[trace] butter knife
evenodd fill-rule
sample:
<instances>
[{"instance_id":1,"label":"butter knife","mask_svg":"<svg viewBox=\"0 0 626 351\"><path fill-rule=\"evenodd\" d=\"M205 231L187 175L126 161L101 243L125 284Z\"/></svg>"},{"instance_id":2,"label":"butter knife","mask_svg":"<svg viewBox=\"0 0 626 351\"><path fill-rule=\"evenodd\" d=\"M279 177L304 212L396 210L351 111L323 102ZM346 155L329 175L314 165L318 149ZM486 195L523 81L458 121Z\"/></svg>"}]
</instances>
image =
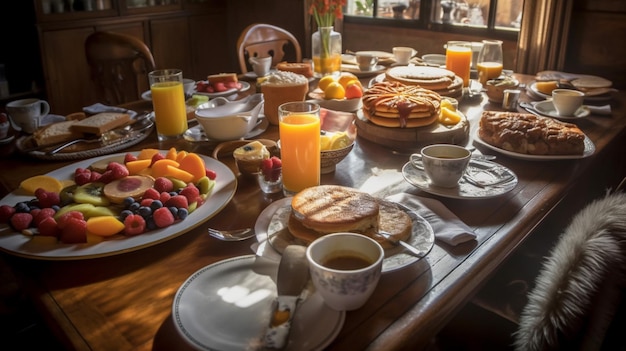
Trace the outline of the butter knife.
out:
<instances>
[{"instance_id":1,"label":"butter knife","mask_svg":"<svg viewBox=\"0 0 626 351\"><path fill-rule=\"evenodd\" d=\"M428 251L423 251L411 245L404 241L398 239L393 236L389 233L384 231L380 231L377 233L393 244L397 246L398 245L402 246L404 248L415 256L419 258L421 258L425 257L428 253Z\"/></svg>"},{"instance_id":2,"label":"butter knife","mask_svg":"<svg viewBox=\"0 0 626 351\"><path fill-rule=\"evenodd\" d=\"M277 277L277 291L278 295L272 306L272 312L269 326L265 334L264 339L265 347L269 349L282 349L286 346L293 318L302 292L308 283L310 276L308 262L306 258L306 247L298 245L289 245L284 249L279 266Z\"/></svg>"}]
</instances>

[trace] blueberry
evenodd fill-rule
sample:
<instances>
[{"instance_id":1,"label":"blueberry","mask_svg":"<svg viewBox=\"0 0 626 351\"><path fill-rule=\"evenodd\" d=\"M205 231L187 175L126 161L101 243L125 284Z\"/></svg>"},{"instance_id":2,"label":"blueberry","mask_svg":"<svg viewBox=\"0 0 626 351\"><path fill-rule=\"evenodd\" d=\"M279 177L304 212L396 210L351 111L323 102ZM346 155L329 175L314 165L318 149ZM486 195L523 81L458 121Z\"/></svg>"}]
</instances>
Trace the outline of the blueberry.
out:
<instances>
[{"instance_id":1,"label":"blueberry","mask_svg":"<svg viewBox=\"0 0 626 351\"><path fill-rule=\"evenodd\" d=\"M250 146L247 146L247 145L243 147L243 150L246 151L251 151L254 149Z\"/></svg>"},{"instance_id":2,"label":"blueberry","mask_svg":"<svg viewBox=\"0 0 626 351\"><path fill-rule=\"evenodd\" d=\"M146 228L149 230L153 230L157 229L157 227L155 222L153 218L154 217L150 217L146 219L145 218L146 224Z\"/></svg>"},{"instance_id":3,"label":"blueberry","mask_svg":"<svg viewBox=\"0 0 626 351\"><path fill-rule=\"evenodd\" d=\"M56 212L58 212L60 210L60 206L58 205L53 205L51 208Z\"/></svg>"},{"instance_id":4,"label":"blueberry","mask_svg":"<svg viewBox=\"0 0 626 351\"><path fill-rule=\"evenodd\" d=\"M137 211L137 213L145 219L146 219L152 216L152 210L150 207L146 206L140 206Z\"/></svg>"},{"instance_id":5,"label":"blueberry","mask_svg":"<svg viewBox=\"0 0 626 351\"><path fill-rule=\"evenodd\" d=\"M178 192L176 191L173 191L169 192L169 195L173 197L174 196L178 195Z\"/></svg>"},{"instance_id":6,"label":"blueberry","mask_svg":"<svg viewBox=\"0 0 626 351\"><path fill-rule=\"evenodd\" d=\"M136 200L132 197L129 196L129 197L124 198L123 203L124 208L129 208L132 204L136 202Z\"/></svg>"},{"instance_id":7,"label":"blueberry","mask_svg":"<svg viewBox=\"0 0 626 351\"><path fill-rule=\"evenodd\" d=\"M159 208L163 207L163 203L159 200L155 200L151 202L150 207L152 210L153 211L154 211Z\"/></svg>"},{"instance_id":8,"label":"blueberry","mask_svg":"<svg viewBox=\"0 0 626 351\"><path fill-rule=\"evenodd\" d=\"M26 213L30 212L30 208L27 202L20 202L16 204L15 207L16 212L25 213Z\"/></svg>"},{"instance_id":9,"label":"blueberry","mask_svg":"<svg viewBox=\"0 0 626 351\"><path fill-rule=\"evenodd\" d=\"M168 208L168 209L172 214L174 217L175 218L177 218L178 217L179 209L175 207L171 206L169 207Z\"/></svg>"},{"instance_id":10,"label":"blueberry","mask_svg":"<svg viewBox=\"0 0 626 351\"><path fill-rule=\"evenodd\" d=\"M127 209L121 211L119 216L121 221L123 222L129 215L133 214L133 212Z\"/></svg>"},{"instance_id":11,"label":"blueberry","mask_svg":"<svg viewBox=\"0 0 626 351\"><path fill-rule=\"evenodd\" d=\"M128 209L133 212L136 213L141 206L140 203L136 202L135 202L131 204Z\"/></svg>"},{"instance_id":12,"label":"blueberry","mask_svg":"<svg viewBox=\"0 0 626 351\"><path fill-rule=\"evenodd\" d=\"M179 208L178 211L178 217L180 220L184 220L188 215L188 210L184 208Z\"/></svg>"}]
</instances>

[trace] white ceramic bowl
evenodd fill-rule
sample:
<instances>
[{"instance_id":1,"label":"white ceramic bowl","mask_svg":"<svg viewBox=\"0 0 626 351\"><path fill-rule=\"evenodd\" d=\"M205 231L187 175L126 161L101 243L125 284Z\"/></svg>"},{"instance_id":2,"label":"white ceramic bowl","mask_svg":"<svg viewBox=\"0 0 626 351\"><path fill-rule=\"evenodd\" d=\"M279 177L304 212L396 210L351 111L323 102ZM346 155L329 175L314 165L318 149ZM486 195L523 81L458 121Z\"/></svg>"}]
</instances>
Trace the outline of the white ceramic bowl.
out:
<instances>
[{"instance_id":1,"label":"white ceramic bowl","mask_svg":"<svg viewBox=\"0 0 626 351\"><path fill-rule=\"evenodd\" d=\"M441 66L445 65L446 56L441 54L426 54L422 56L422 60L426 63L434 65Z\"/></svg>"},{"instance_id":2,"label":"white ceramic bowl","mask_svg":"<svg viewBox=\"0 0 626 351\"><path fill-rule=\"evenodd\" d=\"M334 111L351 112L357 111L362 105L362 98L344 99L324 99L323 94L319 88L309 93L310 101L314 102L320 105L320 107Z\"/></svg>"},{"instance_id":3,"label":"white ceramic bowl","mask_svg":"<svg viewBox=\"0 0 626 351\"><path fill-rule=\"evenodd\" d=\"M210 140L221 141L226 141L242 139L257 125L259 121L258 117L259 113L263 107L263 94L254 94L240 100L218 104L211 104L212 101L201 105L196 109L195 114L196 118L203 128L207 136Z\"/></svg>"}]
</instances>

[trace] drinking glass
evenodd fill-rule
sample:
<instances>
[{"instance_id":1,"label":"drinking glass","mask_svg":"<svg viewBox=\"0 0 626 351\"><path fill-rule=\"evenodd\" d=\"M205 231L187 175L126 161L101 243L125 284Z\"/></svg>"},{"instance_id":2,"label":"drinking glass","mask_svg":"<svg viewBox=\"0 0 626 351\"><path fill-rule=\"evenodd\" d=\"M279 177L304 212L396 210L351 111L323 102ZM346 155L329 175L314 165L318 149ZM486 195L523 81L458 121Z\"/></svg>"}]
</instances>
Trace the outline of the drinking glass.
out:
<instances>
[{"instance_id":1,"label":"drinking glass","mask_svg":"<svg viewBox=\"0 0 626 351\"><path fill-rule=\"evenodd\" d=\"M283 192L286 196L290 196L308 187L320 185L320 135L321 131L320 116L320 106L315 103L298 101L285 103L279 106L279 129L282 169Z\"/></svg>"},{"instance_id":2,"label":"drinking glass","mask_svg":"<svg viewBox=\"0 0 626 351\"><path fill-rule=\"evenodd\" d=\"M480 83L484 85L488 80L497 78L501 75L503 67L503 62L502 41L498 40L482 40L483 45L478 55L477 62L477 69Z\"/></svg>"},{"instance_id":3,"label":"drinking glass","mask_svg":"<svg viewBox=\"0 0 626 351\"><path fill-rule=\"evenodd\" d=\"M469 87L470 71L472 56L472 46L471 42L465 41L448 41L446 48L446 68L454 73L463 79L463 87Z\"/></svg>"},{"instance_id":4,"label":"drinking glass","mask_svg":"<svg viewBox=\"0 0 626 351\"><path fill-rule=\"evenodd\" d=\"M159 141L171 140L181 138L188 128L183 83L183 72L179 69L165 69L161 70L156 70L149 73L149 80L158 138Z\"/></svg>"}]
</instances>

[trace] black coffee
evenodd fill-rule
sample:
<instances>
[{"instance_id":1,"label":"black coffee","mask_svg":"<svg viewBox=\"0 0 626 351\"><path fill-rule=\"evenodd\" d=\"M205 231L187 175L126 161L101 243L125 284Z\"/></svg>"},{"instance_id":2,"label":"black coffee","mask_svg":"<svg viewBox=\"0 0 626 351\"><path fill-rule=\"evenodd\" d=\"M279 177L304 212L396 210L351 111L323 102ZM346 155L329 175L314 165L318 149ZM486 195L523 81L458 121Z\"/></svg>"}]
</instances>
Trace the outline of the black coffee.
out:
<instances>
[{"instance_id":1,"label":"black coffee","mask_svg":"<svg viewBox=\"0 0 626 351\"><path fill-rule=\"evenodd\" d=\"M364 268L372 264L371 260L366 259L366 258L349 253L346 253L333 256L323 261L322 265L329 268L337 270L356 270Z\"/></svg>"}]
</instances>

